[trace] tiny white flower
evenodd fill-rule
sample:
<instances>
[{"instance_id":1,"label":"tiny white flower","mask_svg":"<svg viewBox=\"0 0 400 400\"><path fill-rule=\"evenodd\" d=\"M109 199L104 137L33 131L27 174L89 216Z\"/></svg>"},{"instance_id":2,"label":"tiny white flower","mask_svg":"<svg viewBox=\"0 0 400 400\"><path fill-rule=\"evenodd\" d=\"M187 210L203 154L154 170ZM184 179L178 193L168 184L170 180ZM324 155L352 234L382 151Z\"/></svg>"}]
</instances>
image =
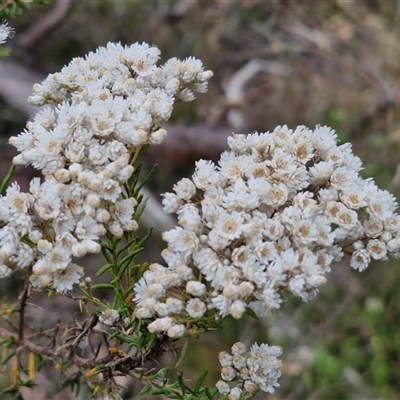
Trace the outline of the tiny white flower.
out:
<instances>
[{"instance_id":1,"label":"tiny white flower","mask_svg":"<svg viewBox=\"0 0 400 400\"><path fill-rule=\"evenodd\" d=\"M218 310L219 314L223 317L227 316L229 314L230 304L230 300L225 297L221 295L217 295L219 296L213 298L212 301L212 306Z\"/></svg>"},{"instance_id":2,"label":"tiny white flower","mask_svg":"<svg viewBox=\"0 0 400 400\"><path fill-rule=\"evenodd\" d=\"M368 241L366 248L367 250L370 254L373 259L378 260L382 260L386 259L387 249L387 248L385 243L381 241L376 239L373 239Z\"/></svg>"},{"instance_id":3,"label":"tiny white flower","mask_svg":"<svg viewBox=\"0 0 400 400\"><path fill-rule=\"evenodd\" d=\"M191 268L185 265L180 265L176 268L176 272L184 281L188 281L189 279L193 279L193 272Z\"/></svg>"},{"instance_id":4,"label":"tiny white flower","mask_svg":"<svg viewBox=\"0 0 400 400\"><path fill-rule=\"evenodd\" d=\"M182 199L174 193L164 193L163 196L162 204L164 212L168 213L172 213L177 212L183 203Z\"/></svg>"},{"instance_id":5,"label":"tiny white flower","mask_svg":"<svg viewBox=\"0 0 400 400\"><path fill-rule=\"evenodd\" d=\"M228 383L223 381L224 380L219 380L216 384L216 386L218 390L219 393L223 395L228 395L230 392L230 387Z\"/></svg>"},{"instance_id":6,"label":"tiny white flower","mask_svg":"<svg viewBox=\"0 0 400 400\"><path fill-rule=\"evenodd\" d=\"M242 393L242 389L238 387L233 387L235 388L232 388L228 396L228 400L239 400L241 397Z\"/></svg>"},{"instance_id":7,"label":"tiny white flower","mask_svg":"<svg viewBox=\"0 0 400 400\"><path fill-rule=\"evenodd\" d=\"M382 233L383 229L383 223L381 220L374 218L369 218L369 219L363 222L363 224L364 230L367 236L371 238L375 238L379 236Z\"/></svg>"},{"instance_id":8,"label":"tiny white flower","mask_svg":"<svg viewBox=\"0 0 400 400\"><path fill-rule=\"evenodd\" d=\"M78 284L83 274L83 268L76 264L70 262L65 269L58 269L53 271L53 285L57 292L61 293L68 290L68 291L72 290L74 284Z\"/></svg>"},{"instance_id":9,"label":"tiny white flower","mask_svg":"<svg viewBox=\"0 0 400 400\"><path fill-rule=\"evenodd\" d=\"M162 317L164 318L159 318L150 323L147 328L148 328L149 332L153 333L156 332L167 332L174 324L173 325L173 320L169 317Z\"/></svg>"},{"instance_id":10,"label":"tiny white flower","mask_svg":"<svg viewBox=\"0 0 400 400\"><path fill-rule=\"evenodd\" d=\"M397 237L391 240L387 243L387 248L388 252L390 252L394 253L400 250L400 237Z\"/></svg>"},{"instance_id":11,"label":"tiny white flower","mask_svg":"<svg viewBox=\"0 0 400 400\"><path fill-rule=\"evenodd\" d=\"M241 282L238 287L238 295L242 298L246 298L252 295L254 291L254 285L250 282Z\"/></svg>"},{"instance_id":12,"label":"tiny white flower","mask_svg":"<svg viewBox=\"0 0 400 400\"><path fill-rule=\"evenodd\" d=\"M154 316L154 310L149 308L141 308L141 307L136 309L136 314L137 318L143 319L150 318Z\"/></svg>"},{"instance_id":13,"label":"tiny white flower","mask_svg":"<svg viewBox=\"0 0 400 400\"><path fill-rule=\"evenodd\" d=\"M197 237L193 232L185 230L177 226L176 228L166 232L164 232L162 236L163 240L168 241L169 247L172 251L176 251L184 253L189 253L193 251L198 245L199 241Z\"/></svg>"},{"instance_id":14,"label":"tiny white flower","mask_svg":"<svg viewBox=\"0 0 400 400\"><path fill-rule=\"evenodd\" d=\"M241 370L242 368L246 367L246 358L242 355L238 354L234 354L232 350L233 358L233 365L237 370Z\"/></svg>"},{"instance_id":15,"label":"tiny white flower","mask_svg":"<svg viewBox=\"0 0 400 400\"><path fill-rule=\"evenodd\" d=\"M103 310L99 316L99 321L104 324L111 327L115 326L116 322L118 322L120 318L118 311L110 308L106 308L108 309Z\"/></svg>"},{"instance_id":16,"label":"tiny white flower","mask_svg":"<svg viewBox=\"0 0 400 400\"><path fill-rule=\"evenodd\" d=\"M20 242L18 246L17 253L14 259L15 263L21 268L24 268L29 266L33 262L35 255L35 251L30 247L24 243Z\"/></svg>"},{"instance_id":17,"label":"tiny white flower","mask_svg":"<svg viewBox=\"0 0 400 400\"><path fill-rule=\"evenodd\" d=\"M166 299L166 303L172 313L179 313L183 311L184 307L184 301L179 299L169 297L169 298Z\"/></svg>"},{"instance_id":18,"label":"tiny white flower","mask_svg":"<svg viewBox=\"0 0 400 400\"><path fill-rule=\"evenodd\" d=\"M222 295L229 299L234 300L236 300L239 296L239 287L238 285L230 284L226 286L225 286L222 291Z\"/></svg>"},{"instance_id":19,"label":"tiny white flower","mask_svg":"<svg viewBox=\"0 0 400 400\"><path fill-rule=\"evenodd\" d=\"M230 307L229 313L236 319L240 319L243 315L246 309L246 304L243 300L237 299L239 300L235 300Z\"/></svg>"},{"instance_id":20,"label":"tiny white flower","mask_svg":"<svg viewBox=\"0 0 400 400\"><path fill-rule=\"evenodd\" d=\"M397 206L397 203L393 196L389 192L380 190L368 199L367 211L370 216L384 221L389 218L393 217L393 213Z\"/></svg>"},{"instance_id":21,"label":"tiny white flower","mask_svg":"<svg viewBox=\"0 0 400 400\"><path fill-rule=\"evenodd\" d=\"M149 140L150 144L155 145L161 144L166 137L167 137L167 131L164 129L158 129L150 134ZM171 107L167 110L169 111L167 114L163 113L162 118L162 120L166 120L170 118L169 117L170 111L172 111L172 107Z\"/></svg>"},{"instance_id":22,"label":"tiny white flower","mask_svg":"<svg viewBox=\"0 0 400 400\"><path fill-rule=\"evenodd\" d=\"M311 166L309 170L310 178L311 183L318 185L323 185L327 183L332 175L332 174L334 170L334 164L332 160L327 160L329 161L321 161Z\"/></svg>"},{"instance_id":23,"label":"tiny white flower","mask_svg":"<svg viewBox=\"0 0 400 400\"><path fill-rule=\"evenodd\" d=\"M196 188L194 184L191 180L187 178L183 178L177 183L173 186L173 189L177 195L180 199L188 201L189 200L194 196L196 192Z\"/></svg>"},{"instance_id":24,"label":"tiny white flower","mask_svg":"<svg viewBox=\"0 0 400 400\"><path fill-rule=\"evenodd\" d=\"M180 324L175 324L177 325L174 325L167 330L167 335L171 338L180 338L184 336L186 329L184 325Z\"/></svg>"},{"instance_id":25,"label":"tiny white flower","mask_svg":"<svg viewBox=\"0 0 400 400\"><path fill-rule=\"evenodd\" d=\"M187 303L186 307L186 311L190 317L195 318L200 318L205 314L206 310L206 306L204 302L197 298L193 298L195 299L190 299Z\"/></svg>"},{"instance_id":26,"label":"tiny white flower","mask_svg":"<svg viewBox=\"0 0 400 400\"><path fill-rule=\"evenodd\" d=\"M217 184L221 179L219 174L216 170L215 165L210 161L202 160L196 161L196 168L194 173L192 177L193 181L197 188L204 190L208 189Z\"/></svg>"},{"instance_id":27,"label":"tiny white flower","mask_svg":"<svg viewBox=\"0 0 400 400\"><path fill-rule=\"evenodd\" d=\"M8 277L12 274L12 270L7 266L3 264L0 264L0 279L3 279Z\"/></svg>"},{"instance_id":28,"label":"tiny white flower","mask_svg":"<svg viewBox=\"0 0 400 400\"><path fill-rule=\"evenodd\" d=\"M14 36L14 32L13 28L9 27L8 23L3 21L0 25L0 44L6 43L5 42L7 38L11 38Z\"/></svg>"},{"instance_id":29,"label":"tiny white flower","mask_svg":"<svg viewBox=\"0 0 400 400\"><path fill-rule=\"evenodd\" d=\"M186 204L180 208L177 212L178 220L178 224L186 230L197 232L201 232L202 226L202 220L198 208L192 204Z\"/></svg>"},{"instance_id":30,"label":"tiny white flower","mask_svg":"<svg viewBox=\"0 0 400 400\"><path fill-rule=\"evenodd\" d=\"M163 317L167 316L171 314L171 310L168 304L161 302L157 302L154 306L154 310L159 316Z\"/></svg>"},{"instance_id":31,"label":"tiny white flower","mask_svg":"<svg viewBox=\"0 0 400 400\"><path fill-rule=\"evenodd\" d=\"M246 349L245 345L241 342L236 342L231 348L232 355L242 355L244 354Z\"/></svg>"},{"instance_id":32,"label":"tiny white flower","mask_svg":"<svg viewBox=\"0 0 400 400\"><path fill-rule=\"evenodd\" d=\"M242 231L242 225L244 221L243 215L236 211L232 211L234 212L220 214L215 222L214 227L214 232L222 237L227 238L225 239L231 240L235 239L239 237Z\"/></svg>"},{"instance_id":33,"label":"tiny white flower","mask_svg":"<svg viewBox=\"0 0 400 400\"><path fill-rule=\"evenodd\" d=\"M279 309L282 302L282 300L279 295L277 291L272 285L269 285L264 287L262 291L262 295L261 299L264 304L269 308L274 309L272 308Z\"/></svg>"},{"instance_id":34,"label":"tiny white flower","mask_svg":"<svg viewBox=\"0 0 400 400\"><path fill-rule=\"evenodd\" d=\"M233 381L236 376L236 372L234 368L227 366L221 368L221 378L225 381Z\"/></svg>"},{"instance_id":35,"label":"tiny white flower","mask_svg":"<svg viewBox=\"0 0 400 400\"><path fill-rule=\"evenodd\" d=\"M231 355L225 351L220 351L222 352L219 352L218 358L221 366L224 367L228 367L232 365L232 362L233 360Z\"/></svg>"},{"instance_id":36,"label":"tiny white flower","mask_svg":"<svg viewBox=\"0 0 400 400\"><path fill-rule=\"evenodd\" d=\"M396 214L391 217L387 218L384 222L384 229L389 232L392 233L396 233L400 231L400 216Z\"/></svg>"},{"instance_id":37,"label":"tiny white flower","mask_svg":"<svg viewBox=\"0 0 400 400\"><path fill-rule=\"evenodd\" d=\"M359 270L361 272L365 270L368 266L370 262L371 258L371 256L367 249L358 249L352 254L350 262L350 266L355 269Z\"/></svg>"},{"instance_id":38,"label":"tiny white flower","mask_svg":"<svg viewBox=\"0 0 400 400\"><path fill-rule=\"evenodd\" d=\"M196 281L188 281L186 284L186 291L187 293L197 297L203 296L206 292L206 287L203 283Z\"/></svg>"}]
</instances>

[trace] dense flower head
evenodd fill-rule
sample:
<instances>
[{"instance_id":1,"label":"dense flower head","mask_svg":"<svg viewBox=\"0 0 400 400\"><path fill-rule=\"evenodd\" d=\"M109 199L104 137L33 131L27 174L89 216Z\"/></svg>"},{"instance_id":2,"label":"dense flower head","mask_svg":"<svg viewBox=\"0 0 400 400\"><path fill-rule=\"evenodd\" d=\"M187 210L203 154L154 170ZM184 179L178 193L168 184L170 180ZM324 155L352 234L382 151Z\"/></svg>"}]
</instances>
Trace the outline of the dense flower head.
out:
<instances>
[{"instance_id":1,"label":"dense flower head","mask_svg":"<svg viewBox=\"0 0 400 400\"><path fill-rule=\"evenodd\" d=\"M247 353L243 343L237 342L231 347L232 355L226 352L219 352L219 359L221 366L221 379L216 385L220 393L224 395L228 395L228 398L238 400L247 393L254 394L260 390L270 393L274 393L274 388L279 386L278 380L281 375L281 362L278 358L282 353L282 348L278 346L270 346L266 344L259 345L255 342Z\"/></svg>"},{"instance_id":2,"label":"dense flower head","mask_svg":"<svg viewBox=\"0 0 400 400\"><path fill-rule=\"evenodd\" d=\"M320 285L326 282L325 273L330 271L332 262L341 260L345 252L351 255L350 266L360 271L364 270L372 259L382 261L400 254L400 217L395 212L397 204L393 196L384 190L380 190L371 179L364 179L358 174L362 167L360 159L353 154L349 144L338 145L336 133L331 128L318 126L313 130L300 126L293 130L279 125L273 132L234 135L228 139L230 150L223 153L217 165L209 161L199 160L191 179L184 178L173 187L174 193L165 193L163 201L164 211L178 214L178 226L162 235L168 246L162 254L168 266L151 273L151 280L157 280L161 286L156 293L148 289L153 285L146 274L139 283L136 298L140 314L157 318L159 313L151 307L152 302L163 302L178 291L182 293L186 305L184 311L197 318L206 312L216 312L219 317L230 315L239 319L249 307L261 315L272 309L280 308L285 295L292 294L306 301L315 295ZM200 293L191 293L186 290L187 281L183 277L167 284L165 277L184 267L191 269L195 278L207 287ZM182 319L182 315L171 310L168 315L176 324ZM196 313L192 310L196 298Z\"/></svg>"},{"instance_id":3,"label":"dense flower head","mask_svg":"<svg viewBox=\"0 0 400 400\"><path fill-rule=\"evenodd\" d=\"M35 115L32 121L28 122L26 131L17 137L13 137L10 141L21 153L13 160L17 164L30 164L48 174L54 174L76 163L80 165L83 172L91 173L93 177L106 169L110 175L123 174L121 170L125 167L134 148L146 144L159 144L167 136L162 124L169 119L174 103L179 100L187 100L189 90L193 94L207 89L207 81L213 74L209 71L204 71L200 62L191 58L184 61L172 59L162 66L156 66L161 52L155 47L137 43L130 46L110 43L105 47L101 47L95 52L91 52L84 58L75 58L58 73L51 74L40 84L34 85L34 93L29 99L30 103L38 106L51 105Z\"/></svg>"},{"instance_id":4,"label":"dense flower head","mask_svg":"<svg viewBox=\"0 0 400 400\"><path fill-rule=\"evenodd\" d=\"M183 61L173 58L161 66L156 66L161 52L155 47L137 43L131 46L110 43L83 58L76 58L58 73L51 74L40 84L34 85L34 93L29 100L36 106L48 105L27 122L25 131L8 141L20 151L12 162L21 165L32 165L44 174L44 182L35 177L31 182L29 193L22 193L17 184L11 185L0 199L0 278L11 274L13 268L32 268L31 281L34 287L41 289L51 287L60 292L71 290L73 285L79 282L84 274L83 268L72 261L87 254L100 252L99 239L108 232L120 238L125 232L136 231L138 225L134 218L137 200L126 191L125 185L134 172L133 161L141 146L159 144L168 135L161 125L170 118L174 102L179 100L190 101L196 92L204 92L212 72L203 70L201 62L192 58ZM8 33L6 25L1 29Z\"/></svg>"},{"instance_id":5,"label":"dense flower head","mask_svg":"<svg viewBox=\"0 0 400 400\"><path fill-rule=\"evenodd\" d=\"M109 308L102 311L99 316L99 322L100 322L108 326L113 327L119 321L120 317L120 316L118 312L119 311Z\"/></svg>"},{"instance_id":6,"label":"dense flower head","mask_svg":"<svg viewBox=\"0 0 400 400\"><path fill-rule=\"evenodd\" d=\"M0 24L0 44L6 43L5 42L7 38L11 38L14 36L14 32L13 28L10 27L7 22L3 21Z\"/></svg>"}]
</instances>

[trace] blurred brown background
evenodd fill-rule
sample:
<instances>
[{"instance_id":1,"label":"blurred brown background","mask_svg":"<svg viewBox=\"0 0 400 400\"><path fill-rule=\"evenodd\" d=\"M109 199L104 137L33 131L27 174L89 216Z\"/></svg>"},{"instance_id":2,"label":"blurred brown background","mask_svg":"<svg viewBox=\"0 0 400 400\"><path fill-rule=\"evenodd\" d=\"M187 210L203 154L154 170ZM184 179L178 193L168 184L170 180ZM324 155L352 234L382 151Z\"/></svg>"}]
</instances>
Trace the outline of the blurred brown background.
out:
<instances>
[{"instance_id":1,"label":"blurred brown background","mask_svg":"<svg viewBox=\"0 0 400 400\"><path fill-rule=\"evenodd\" d=\"M365 165L364 176L373 176L381 188L388 188L398 197L400 193L398 166L400 142L400 2L387 0L331 1L260 1L256 0L222 1L75 1L59 0L48 6L38 6L8 22L16 31L16 37L6 43L11 49L11 57L0 61L0 89L1 175L7 171L4 160L10 159L10 150L5 144L9 136L18 134L24 127L26 118L35 111L24 103L32 84L49 73L58 71L74 57L81 56L112 40L127 44L144 41L160 47L163 58L196 56L214 73L208 93L200 95L193 103L177 105L169 129L170 138L147 153L145 162L148 167L157 161L160 167L150 186L157 199L159 193L170 190L174 182L192 171L194 161L200 158L217 159L230 132L243 133L272 130L276 125L329 125L335 129L342 141L350 141ZM399 261L373 265L363 274L351 270L347 264L335 265L326 285L317 298L307 304L291 298L279 315L273 315L265 321L228 321L223 332L206 334L201 340L191 340L186 359L180 368L186 371L185 376L195 380L206 367L210 370L208 381L210 385L218 379L217 352L228 349L238 338L248 344L255 340L284 345L284 362L281 386L273 395L260 394L256 399L396 399L400 390L400 276ZM25 186L34 171L20 167L17 177ZM158 261L160 249L156 240L145 256ZM6 292L0 296L13 297Z\"/></svg>"}]
</instances>

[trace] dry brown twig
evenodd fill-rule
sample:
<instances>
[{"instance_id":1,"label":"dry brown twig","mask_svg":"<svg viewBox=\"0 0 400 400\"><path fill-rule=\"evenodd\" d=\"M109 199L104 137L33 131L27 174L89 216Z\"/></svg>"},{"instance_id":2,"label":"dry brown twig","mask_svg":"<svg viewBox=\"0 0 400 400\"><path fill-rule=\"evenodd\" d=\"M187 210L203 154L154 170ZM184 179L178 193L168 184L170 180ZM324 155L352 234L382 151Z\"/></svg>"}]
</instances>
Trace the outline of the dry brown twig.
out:
<instances>
[{"instance_id":1,"label":"dry brown twig","mask_svg":"<svg viewBox=\"0 0 400 400\"><path fill-rule=\"evenodd\" d=\"M74 372L77 376L81 375L83 371L90 371L101 366L101 370L118 371L125 374L134 369L142 365L147 360L140 355L132 357L110 346L105 337L103 337L104 343L100 342L95 352L91 352L93 357L83 357L77 354L77 350L83 353L85 349L81 349L77 346L85 337L90 341L89 335L93 332L98 334L102 331L94 329L99 319L93 316L89 321L87 326L80 334L70 336L63 341L65 342L57 347L53 346L55 345L57 332L59 327L46 331L46 335L41 334L40 336L53 337L49 345L40 345L27 338L20 339L19 335L15 334L4 328L0 327L0 338L5 339L11 339L16 345L16 349L19 356L21 355L23 350L25 350L38 356L51 359L54 361L59 360L61 364L67 363L80 369L81 373ZM100 347L105 345L107 349L107 355L100 357ZM62 328L67 332L72 332L68 327ZM90 347L95 348L87 343L86 349ZM36 334L34 339L38 339L38 334ZM22 364L20 357L18 364ZM89 375L95 375L96 371Z\"/></svg>"}]
</instances>

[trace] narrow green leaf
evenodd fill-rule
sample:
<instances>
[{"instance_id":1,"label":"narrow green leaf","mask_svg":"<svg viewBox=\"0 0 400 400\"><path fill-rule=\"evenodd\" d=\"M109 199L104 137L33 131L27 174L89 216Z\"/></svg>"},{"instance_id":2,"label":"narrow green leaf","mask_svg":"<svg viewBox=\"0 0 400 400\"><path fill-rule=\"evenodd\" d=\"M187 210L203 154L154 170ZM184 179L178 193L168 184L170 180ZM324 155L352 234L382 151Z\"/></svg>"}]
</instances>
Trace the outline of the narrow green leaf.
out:
<instances>
[{"instance_id":1,"label":"narrow green leaf","mask_svg":"<svg viewBox=\"0 0 400 400\"><path fill-rule=\"evenodd\" d=\"M78 398L80 391L81 386L80 382L77 382L75 392L75 397Z\"/></svg>"},{"instance_id":2,"label":"narrow green leaf","mask_svg":"<svg viewBox=\"0 0 400 400\"><path fill-rule=\"evenodd\" d=\"M250 317L256 320L260 319L259 318L255 312L251 308L247 307L245 311L245 315Z\"/></svg>"},{"instance_id":3,"label":"narrow green leaf","mask_svg":"<svg viewBox=\"0 0 400 400\"><path fill-rule=\"evenodd\" d=\"M172 393L171 392L168 396L169 399L184 400L186 400L186 398L185 398L181 395Z\"/></svg>"},{"instance_id":4,"label":"narrow green leaf","mask_svg":"<svg viewBox=\"0 0 400 400\"><path fill-rule=\"evenodd\" d=\"M162 378L163 380L163 385L166 385L168 382L168 377L170 369L169 367L165 367L165 368L162 369L164 370L161 370L163 374Z\"/></svg>"},{"instance_id":5,"label":"narrow green leaf","mask_svg":"<svg viewBox=\"0 0 400 400\"><path fill-rule=\"evenodd\" d=\"M118 309L124 305L125 305L125 300L122 296L120 291L118 287L114 286L114 298L112 308L114 309Z\"/></svg>"},{"instance_id":6,"label":"narrow green leaf","mask_svg":"<svg viewBox=\"0 0 400 400\"><path fill-rule=\"evenodd\" d=\"M186 393L186 389L187 387L185 382L183 378L183 373L181 372L177 374L177 379L183 395L187 394Z\"/></svg>"},{"instance_id":7,"label":"narrow green leaf","mask_svg":"<svg viewBox=\"0 0 400 400\"><path fill-rule=\"evenodd\" d=\"M21 239L24 243L31 247L36 247L36 244L31 240L30 239L28 236L29 235L24 235Z\"/></svg>"},{"instance_id":8,"label":"narrow green leaf","mask_svg":"<svg viewBox=\"0 0 400 400\"><path fill-rule=\"evenodd\" d=\"M113 251L107 246L108 247L103 247L102 245L101 250L101 251L104 257L109 264L113 264L112 259L110 255L109 253L108 255L108 251Z\"/></svg>"},{"instance_id":9,"label":"narrow green leaf","mask_svg":"<svg viewBox=\"0 0 400 400\"><path fill-rule=\"evenodd\" d=\"M112 248L107 244L100 240L98 240L99 245L100 243L101 248L107 250L111 252L112 250Z\"/></svg>"},{"instance_id":10,"label":"narrow green leaf","mask_svg":"<svg viewBox=\"0 0 400 400\"><path fill-rule=\"evenodd\" d=\"M143 200L144 196L144 195L139 193L135 198L136 198L138 205L140 205Z\"/></svg>"},{"instance_id":11,"label":"narrow green leaf","mask_svg":"<svg viewBox=\"0 0 400 400\"><path fill-rule=\"evenodd\" d=\"M121 266L127 263L129 264L135 256L139 254L143 249L144 248L140 247L138 248L137 248L130 253L128 254L119 262L119 266Z\"/></svg>"},{"instance_id":12,"label":"narrow green leaf","mask_svg":"<svg viewBox=\"0 0 400 400\"><path fill-rule=\"evenodd\" d=\"M6 365L10 359L16 355L17 353L17 351L15 350L10 353L4 358L0 364L1 365Z\"/></svg>"},{"instance_id":13,"label":"narrow green leaf","mask_svg":"<svg viewBox=\"0 0 400 400\"><path fill-rule=\"evenodd\" d=\"M148 263L146 262L142 264L139 269L135 274L135 278L137 282L141 277L142 277L144 273L148 268Z\"/></svg>"},{"instance_id":14,"label":"narrow green leaf","mask_svg":"<svg viewBox=\"0 0 400 400\"><path fill-rule=\"evenodd\" d=\"M135 236L133 239L128 242L122 247L119 249L117 255L119 256L121 254L136 243L137 239Z\"/></svg>"},{"instance_id":15,"label":"narrow green leaf","mask_svg":"<svg viewBox=\"0 0 400 400\"><path fill-rule=\"evenodd\" d=\"M145 394L150 392L152 388L152 384L150 382L146 384L139 393L141 395Z\"/></svg>"},{"instance_id":16,"label":"narrow green leaf","mask_svg":"<svg viewBox=\"0 0 400 400\"><path fill-rule=\"evenodd\" d=\"M0 347L4 347L7 348L14 342L13 339L9 338L5 339L0 341Z\"/></svg>"},{"instance_id":17,"label":"narrow green leaf","mask_svg":"<svg viewBox=\"0 0 400 400\"><path fill-rule=\"evenodd\" d=\"M114 290L115 288L112 284L102 283L98 283L100 284L96 284L92 286L92 289L109 289Z\"/></svg>"},{"instance_id":18,"label":"narrow green leaf","mask_svg":"<svg viewBox=\"0 0 400 400\"><path fill-rule=\"evenodd\" d=\"M210 388L206 387L205 389L205 393L207 397L209 400L213 400L214 396L215 392L216 394L216 389L210 390Z\"/></svg>"},{"instance_id":19,"label":"narrow green leaf","mask_svg":"<svg viewBox=\"0 0 400 400\"><path fill-rule=\"evenodd\" d=\"M102 275L112 267L113 267L113 264L107 263L109 264L106 264L100 268L96 274L97 278L98 277Z\"/></svg>"},{"instance_id":20,"label":"narrow green leaf","mask_svg":"<svg viewBox=\"0 0 400 400\"><path fill-rule=\"evenodd\" d=\"M143 246L145 242L146 243L149 240L151 236L153 231L153 227L152 226L149 230L149 232L139 241L137 245L139 246Z\"/></svg>"},{"instance_id":21,"label":"narrow green leaf","mask_svg":"<svg viewBox=\"0 0 400 400\"><path fill-rule=\"evenodd\" d=\"M151 394L156 395L161 394L165 395L169 397L170 392L171 394L171 389L168 388L168 387L165 387L151 391Z\"/></svg>"},{"instance_id":22,"label":"narrow green leaf","mask_svg":"<svg viewBox=\"0 0 400 400\"><path fill-rule=\"evenodd\" d=\"M180 387L180 383L179 382L175 382L171 384L170 383L169 387L174 388L175 388L175 389ZM187 390L190 389L189 387L185 385L185 386Z\"/></svg>"},{"instance_id":23,"label":"narrow green leaf","mask_svg":"<svg viewBox=\"0 0 400 400\"><path fill-rule=\"evenodd\" d=\"M149 198L146 198L145 200L135 212L134 217L135 220L138 221L139 221L142 215L145 210L147 202ZM137 202L140 203L140 201Z\"/></svg>"},{"instance_id":24,"label":"narrow green leaf","mask_svg":"<svg viewBox=\"0 0 400 400\"><path fill-rule=\"evenodd\" d=\"M146 339L149 338L149 339L147 343L147 348L150 349L151 349L154 343L158 336L152 335L149 337L149 335L144 335L142 336L143 340L143 345L146 343ZM161 372L157 373L160 374L160 373ZM142 345L141 347L143 347Z\"/></svg>"},{"instance_id":25,"label":"narrow green leaf","mask_svg":"<svg viewBox=\"0 0 400 400\"><path fill-rule=\"evenodd\" d=\"M3 194L7 187L15 171L16 165L12 164L10 167L8 172L0 186L0 194Z\"/></svg>"},{"instance_id":26,"label":"narrow green leaf","mask_svg":"<svg viewBox=\"0 0 400 400\"><path fill-rule=\"evenodd\" d=\"M138 163L135 167L134 175L137 179L138 178L141 172L143 165L143 163L139 162L141 163Z\"/></svg>"},{"instance_id":27,"label":"narrow green leaf","mask_svg":"<svg viewBox=\"0 0 400 400\"><path fill-rule=\"evenodd\" d=\"M142 248L140 248L125 257L124 258L119 267L119 271L117 276L111 281L111 283L115 283L122 279L122 277L128 267L129 267L130 263L134 257L142 251Z\"/></svg>"},{"instance_id":28,"label":"narrow green leaf","mask_svg":"<svg viewBox=\"0 0 400 400\"><path fill-rule=\"evenodd\" d=\"M25 387L33 388L33 387L38 385L34 383L34 382L30 380L25 380L27 381L23 381L19 382L19 385Z\"/></svg>"},{"instance_id":29,"label":"narrow green leaf","mask_svg":"<svg viewBox=\"0 0 400 400\"><path fill-rule=\"evenodd\" d=\"M154 174L155 173L157 168L158 168L158 164L155 164L151 169L147 175L142 181L141 184L137 187L135 192L138 193L139 193L142 188L146 185L149 180Z\"/></svg>"},{"instance_id":30,"label":"narrow green leaf","mask_svg":"<svg viewBox=\"0 0 400 400\"><path fill-rule=\"evenodd\" d=\"M122 239L123 238L119 237L113 235L111 238L111 245L113 246L110 246L114 249Z\"/></svg>"},{"instance_id":31,"label":"narrow green leaf","mask_svg":"<svg viewBox=\"0 0 400 400\"><path fill-rule=\"evenodd\" d=\"M199 393L199 392L201 388L205 378L208 373L208 370L205 370L201 375L197 381L195 386L194 391L195 393Z\"/></svg>"},{"instance_id":32,"label":"narrow green leaf","mask_svg":"<svg viewBox=\"0 0 400 400\"><path fill-rule=\"evenodd\" d=\"M148 148L150 146L149 144L145 144L144 146L143 144L139 150L139 155L143 154Z\"/></svg>"}]
</instances>

